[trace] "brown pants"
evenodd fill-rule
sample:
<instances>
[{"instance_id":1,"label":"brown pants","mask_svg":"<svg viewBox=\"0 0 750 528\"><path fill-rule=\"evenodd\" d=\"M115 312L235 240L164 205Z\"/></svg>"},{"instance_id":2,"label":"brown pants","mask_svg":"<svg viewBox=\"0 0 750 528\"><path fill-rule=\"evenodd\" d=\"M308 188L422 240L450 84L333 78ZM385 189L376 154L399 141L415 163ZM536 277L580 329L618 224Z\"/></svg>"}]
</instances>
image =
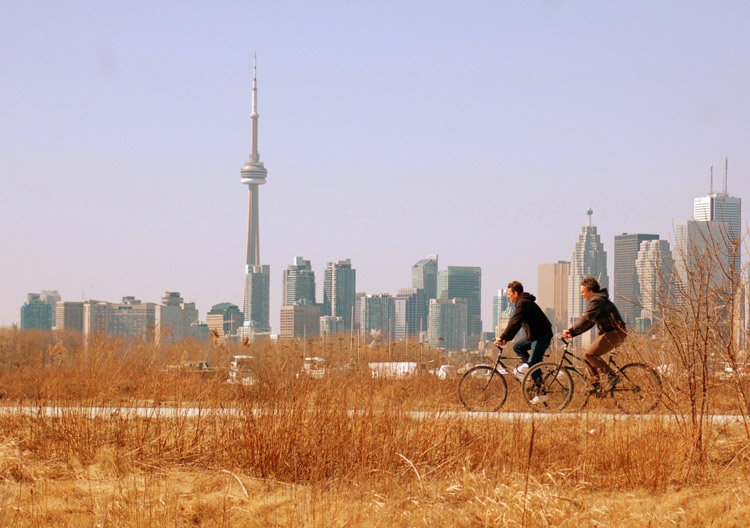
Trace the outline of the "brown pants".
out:
<instances>
[{"instance_id":1,"label":"brown pants","mask_svg":"<svg viewBox=\"0 0 750 528\"><path fill-rule=\"evenodd\" d=\"M594 381L597 381L598 375L603 374L611 375L613 372L605 361L600 357L609 352L621 344L627 336L627 331L616 327L615 329L600 335L591 345L585 354L585 360Z\"/></svg>"}]
</instances>

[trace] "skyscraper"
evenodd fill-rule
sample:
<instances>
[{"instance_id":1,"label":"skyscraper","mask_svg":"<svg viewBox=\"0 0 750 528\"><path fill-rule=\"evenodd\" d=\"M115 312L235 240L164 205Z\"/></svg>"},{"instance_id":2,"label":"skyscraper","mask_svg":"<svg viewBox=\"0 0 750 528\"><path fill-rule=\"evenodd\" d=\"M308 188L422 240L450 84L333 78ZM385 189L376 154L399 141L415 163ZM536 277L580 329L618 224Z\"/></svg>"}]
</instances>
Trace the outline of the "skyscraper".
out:
<instances>
[{"instance_id":1,"label":"skyscraper","mask_svg":"<svg viewBox=\"0 0 750 528\"><path fill-rule=\"evenodd\" d=\"M424 290L426 299L437 298L438 259L437 255L432 256L428 256L420 260L412 266L412 287Z\"/></svg>"},{"instance_id":2,"label":"skyscraper","mask_svg":"<svg viewBox=\"0 0 750 528\"><path fill-rule=\"evenodd\" d=\"M727 190L728 160L725 159L725 170L723 182L723 191L714 193L713 186L713 164L710 175L711 180L709 193L707 196L695 198L693 215L694 221L705 222L709 221L724 222L725 226L718 235L722 238L726 238L726 241L722 241L722 245L732 249L732 256L735 273L739 276L741 264L740 260L741 252L741 198L729 196Z\"/></svg>"},{"instance_id":3,"label":"skyscraper","mask_svg":"<svg viewBox=\"0 0 750 528\"><path fill-rule=\"evenodd\" d=\"M430 346L437 348L456 349L466 348L467 340L466 330L467 326L467 302L465 298L439 298L430 300L429 317L427 336Z\"/></svg>"},{"instance_id":4,"label":"skyscraper","mask_svg":"<svg viewBox=\"0 0 750 528\"><path fill-rule=\"evenodd\" d=\"M458 298L466 300L467 312L467 327L466 332L468 336L479 338L482 332L481 307L481 268L465 266L448 266L446 270L439 272L438 277L438 299L451 299Z\"/></svg>"},{"instance_id":5,"label":"skyscraper","mask_svg":"<svg viewBox=\"0 0 750 528\"><path fill-rule=\"evenodd\" d=\"M570 268L570 261L559 261L553 264L539 264L538 269L538 283L537 302L540 307L545 312L553 326L555 333L568 327L568 295Z\"/></svg>"},{"instance_id":6,"label":"skyscraper","mask_svg":"<svg viewBox=\"0 0 750 528\"><path fill-rule=\"evenodd\" d=\"M33 329L50 330L54 324L52 305L42 300L41 295L34 293L27 294L27 302L20 308L20 329Z\"/></svg>"},{"instance_id":7,"label":"skyscraper","mask_svg":"<svg viewBox=\"0 0 750 528\"><path fill-rule=\"evenodd\" d=\"M281 323L279 337L280 339L307 338L318 336L320 332L320 307L299 301L291 305L282 306L281 311Z\"/></svg>"},{"instance_id":8,"label":"skyscraper","mask_svg":"<svg viewBox=\"0 0 750 528\"><path fill-rule=\"evenodd\" d=\"M641 309L640 318L648 320L649 324L658 318L664 308L671 302L673 283L672 279L673 263L672 255L668 240L647 240L641 242L635 264L640 293L639 298Z\"/></svg>"},{"instance_id":9,"label":"skyscraper","mask_svg":"<svg viewBox=\"0 0 750 528\"><path fill-rule=\"evenodd\" d=\"M361 299L360 333L367 339L374 334L371 332L378 332L384 340L391 340L395 332L395 309L394 298L388 293L382 294L367 295Z\"/></svg>"},{"instance_id":10,"label":"skyscraper","mask_svg":"<svg viewBox=\"0 0 750 528\"><path fill-rule=\"evenodd\" d=\"M428 312L423 311L425 304L424 290L417 288L404 288L399 290L394 301L395 305L395 330L394 335L395 339L402 339L412 335L416 335L421 331L426 330L428 325Z\"/></svg>"},{"instance_id":11,"label":"skyscraper","mask_svg":"<svg viewBox=\"0 0 750 528\"><path fill-rule=\"evenodd\" d=\"M173 292L167 291L162 299L162 304L155 307L155 339L158 343L163 340L168 341L177 341L193 336L193 329L192 325L198 320L199 315L194 303L185 303L179 292Z\"/></svg>"},{"instance_id":12,"label":"skyscraper","mask_svg":"<svg viewBox=\"0 0 750 528\"><path fill-rule=\"evenodd\" d=\"M658 240L659 236L655 234L628 234L615 235L614 262L614 271L613 300L627 325L632 326L637 318L641 317L641 304L639 283L637 274L636 261L642 241Z\"/></svg>"},{"instance_id":13,"label":"skyscraper","mask_svg":"<svg viewBox=\"0 0 750 528\"><path fill-rule=\"evenodd\" d=\"M260 332L270 331L269 304L270 267L266 265L260 266L259 239L259 186L265 184L267 171L260 159L258 149L257 77L256 72L257 63L254 59L253 77L251 125L251 152L250 157L241 170L241 183L249 186L249 205L247 247L243 306L244 318L250 327Z\"/></svg>"},{"instance_id":14,"label":"skyscraper","mask_svg":"<svg viewBox=\"0 0 750 528\"><path fill-rule=\"evenodd\" d=\"M284 270L283 275L283 305L287 306L294 305L297 301L301 301L307 304L315 304L315 276L309 260L305 260L301 257L295 257L294 263Z\"/></svg>"},{"instance_id":15,"label":"skyscraper","mask_svg":"<svg viewBox=\"0 0 750 528\"><path fill-rule=\"evenodd\" d=\"M596 278L602 288L608 287L607 256L596 227L592 223L591 217L594 212L589 208L586 213L588 217L587 225L583 226L578 238L571 256L570 273L568 283L568 327L586 311L587 304L580 295L580 283L583 278L590 276ZM589 346L595 337L595 332L586 332L582 337L582 346Z\"/></svg>"},{"instance_id":16,"label":"skyscraper","mask_svg":"<svg viewBox=\"0 0 750 528\"><path fill-rule=\"evenodd\" d=\"M356 281L356 270L352 269L350 259L334 262L328 262L324 275L324 296L321 316L338 316L343 318L345 331L350 331L353 320L353 311L355 303Z\"/></svg>"}]
</instances>

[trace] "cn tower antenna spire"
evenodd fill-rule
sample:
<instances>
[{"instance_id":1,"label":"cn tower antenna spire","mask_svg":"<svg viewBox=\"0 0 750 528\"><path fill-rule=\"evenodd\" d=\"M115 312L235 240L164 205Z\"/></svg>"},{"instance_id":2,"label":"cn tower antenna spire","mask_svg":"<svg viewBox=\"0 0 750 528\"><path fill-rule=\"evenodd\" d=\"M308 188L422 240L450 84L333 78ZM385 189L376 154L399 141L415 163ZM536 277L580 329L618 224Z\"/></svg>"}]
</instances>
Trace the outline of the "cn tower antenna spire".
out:
<instances>
[{"instance_id":1,"label":"cn tower antenna spire","mask_svg":"<svg viewBox=\"0 0 750 528\"><path fill-rule=\"evenodd\" d=\"M253 78L252 99L252 111L251 115L252 131L251 160L256 163L259 161L258 144L258 119L259 115L257 111L257 54L254 52Z\"/></svg>"}]
</instances>

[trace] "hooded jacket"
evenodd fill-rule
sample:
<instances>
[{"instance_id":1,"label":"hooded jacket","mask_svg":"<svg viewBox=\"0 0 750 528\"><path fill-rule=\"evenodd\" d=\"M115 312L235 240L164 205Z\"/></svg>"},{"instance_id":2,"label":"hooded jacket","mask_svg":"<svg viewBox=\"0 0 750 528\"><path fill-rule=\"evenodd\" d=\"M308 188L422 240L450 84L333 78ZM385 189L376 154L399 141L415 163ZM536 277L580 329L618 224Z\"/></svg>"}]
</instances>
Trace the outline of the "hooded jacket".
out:
<instances>
[{"instance_id":1,"label":"hooded jacket","mask_svg":"<svg viewBox=\"0 0 750 528\"><path fill-rule=\"evenodd\" d=\"M515 310L503 333L499 337L505 341L509 341L513 339L520 328L523 327L526 333L527 339L531 341L552 331L551 323L539 306L535 303L536 297L530 293L522 292L519 296L515 304Z\"/></svg>"},{"instance_id":2,"label":"hooded jacket","mask_svg":"<svg viewBox=\"0 0 750 528\"><path fill-rule=\"evenodd\" d=\"M607 288L603 288L598 291L593 293L591 297L586 311L573 325L569 330L572 336L580 335L596 325L597 329L600 334L612 331L616 327L625 330L625 324L616 306L609 298L608 292Z\"/></svg>"}]
</instances>

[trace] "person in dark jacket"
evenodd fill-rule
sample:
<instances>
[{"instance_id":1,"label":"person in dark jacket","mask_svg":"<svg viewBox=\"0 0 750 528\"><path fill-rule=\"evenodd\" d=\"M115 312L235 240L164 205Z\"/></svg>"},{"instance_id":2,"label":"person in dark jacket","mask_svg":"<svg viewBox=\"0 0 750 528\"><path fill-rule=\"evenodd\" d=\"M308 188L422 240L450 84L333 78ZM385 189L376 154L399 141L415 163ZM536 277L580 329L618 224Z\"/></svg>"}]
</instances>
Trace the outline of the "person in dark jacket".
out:
<instances>
[{"instance_id":1,"label":"person in dark jacket","mask_svg":"<svg viewBox=\"0 0 750 528\"><path fill-rule=\"evenodd\" d=\"M589 303L586 312L568 329L562 332L563 338L570 339L585 332L596 325L599 335L585 353L586 364L593 377L593 384L598 387L599 375L607 375L611 386L617 381L616 377L609 366L601 357L621 344L627 336L626 326L616 306L609 298L607 288L601 288L597 280L592 277L587 277L582 280L580 287L580 296Z\"/></svg>"},{"instance_id":2,"label":"person in dark jacket","mask_svg":"<svg viewBox=\"0 0 750 528\"><path fill-rule=\"evenodd\" d=\"M503 346L514 338L523 326L525 333L525 337L517 341L513 346L514 351L525 363L516 368L516 375L520 377L528 368L541 361L546 350L549 346L553 336L551 323L540 307L535 302L536 298L531 294L523 291L523 285L516 280L508 284L508 299L515 304L515 310L504 331L496 340L498 345Z\"/></svg>"}]
</instances>

